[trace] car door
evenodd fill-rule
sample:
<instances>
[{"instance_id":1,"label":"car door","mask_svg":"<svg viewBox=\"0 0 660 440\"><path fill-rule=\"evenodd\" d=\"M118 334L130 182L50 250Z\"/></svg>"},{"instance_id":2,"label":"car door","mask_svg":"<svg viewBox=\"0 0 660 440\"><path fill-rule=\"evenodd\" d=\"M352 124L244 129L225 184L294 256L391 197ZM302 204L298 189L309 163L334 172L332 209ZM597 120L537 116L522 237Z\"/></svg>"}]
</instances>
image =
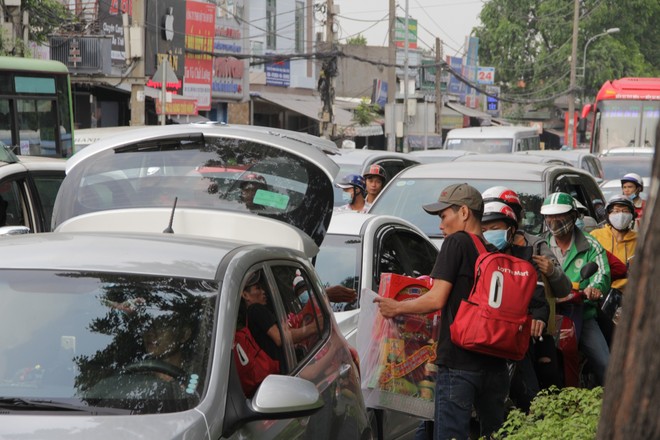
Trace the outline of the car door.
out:
<instances>
[{"instance_id":1,"label":"car door","mask_svg":"<svg viewBox=\"0 0 660 440\"><path fill-rule=\"evenodd\" d=\"M589 211L589 216L593 217L599 224L606 220L606 214L603 203L604 199L603 193L592 176L585 174L559 173L554 178L551 192L561 191L570 194L586 207Z\"/></svg>"},{"instance_id":2,"label":"car door","mask_svg":"<svg viewBox=\"0 0 660 440\"><path fill-rule=\"evenodd\" d=\"M366 427L357 368L345 341L338 335L321 285L306 266L287 260L265 262L246 273L246 279L254 269L262 272L262 285L269 299L267 306L275 316L281 340L282 360L280 366L280 374L298 376L314 383L322 396L325 405L312 416L282 420L255 421L247 424L236 433L235 438L304 438L317 439L358 438ZM294 288L300 283L305 284L305 296ZM305 337L301 339L299 329L306 328ZM242 316L239 310L239 324Z\"/></svg>"},{"instance_id":3,"label":"car door","mask_svg":"<svg viewBox=\"0 0 660 440\"><path fill-rule=\"evenodd\" d=\"M35 232L50 232L51 228L52 216L56 198L59 189L65 176L64 171L60 172L46 171L32 171L30 174L29 188L30 198L34 206L35 217L37 217L39 225Z\"/></svg>"},{"instance_id":4,"label":"car door","mask_svg":"<svg viewBox=\"0 0 660 440\"><path fill-rule=\"evenodd\" d=\"M406 227L390 225L382 228L376 234L377 247L375 247L374 260L375 260L372 283L372 290L378 291L381 273L394 273L414 277L430 274L436 259L438 252L437 248L424 236Z\"/></svg>"}]
</instances>

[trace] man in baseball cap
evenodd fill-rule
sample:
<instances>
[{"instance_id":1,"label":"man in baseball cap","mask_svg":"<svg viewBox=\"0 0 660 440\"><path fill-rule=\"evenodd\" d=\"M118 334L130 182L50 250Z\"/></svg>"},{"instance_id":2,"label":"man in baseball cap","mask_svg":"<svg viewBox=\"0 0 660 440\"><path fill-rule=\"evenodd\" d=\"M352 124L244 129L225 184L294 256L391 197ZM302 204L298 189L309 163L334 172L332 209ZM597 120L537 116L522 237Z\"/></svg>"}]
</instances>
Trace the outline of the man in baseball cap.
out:
<instances>
[{"instance_id":1,"label":"man in baseball cap","mask_svg":"<svg viewBox=\"0 0 660 440\"><path fill-rule=\"evenodd\" d=\"M442 310L442 316L455 316L462 301L468 298L474 282L474 266L479 254L470 235L456 232L464 231L476 235L489 251L496 251L495 247L483 240L481 221L484 209L483 199L479 191L466 183L449 185L442 190L437 202L423 205L425 212L440 216L440 227L445 237L430 276L435 280L427 293L409 301L397 301L391 298L377 297L374 301L378 304L380 312L387 319L403 314L424 314ZM509 380L506 360L466 350L452 343L449 327L451 319L442 319L438 341L436 363L438 367L436 389L435 438L468 438L473 405L478 402L477 408L482 436L488 437L500 427L504 420L504 403L509 390Z\"/></svg>"},{"instance_id":2,"label":"man in baseball cap","mask_svg":"<svg viewBox=\"0 0 660 440\"><path fill-rule=\"evenodd\" d=\"M482 213L484 205L481 193L475 188L466 183L460 184L454 184L447 187L442 190L437 202L423 205L423 209L428 213L434 215L439 215L442 211L451 206L461 207L466 205L470 210Z\"/></svg>"}]
</instances>

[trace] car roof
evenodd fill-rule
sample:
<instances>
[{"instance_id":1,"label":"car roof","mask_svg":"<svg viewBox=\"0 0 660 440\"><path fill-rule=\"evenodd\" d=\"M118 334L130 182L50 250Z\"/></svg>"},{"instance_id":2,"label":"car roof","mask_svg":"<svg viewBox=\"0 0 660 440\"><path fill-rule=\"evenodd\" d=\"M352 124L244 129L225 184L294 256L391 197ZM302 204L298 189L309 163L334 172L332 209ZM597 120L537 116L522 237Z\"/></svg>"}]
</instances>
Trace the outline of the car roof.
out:
<instances>
[{"instance_id":1,"label":"car roof","mask_svg":"<svg viewBox=\"0 0 660 440\"><path fill-rule=\"evenodd\" d=\"M652 155L656 152L654 148L642 147L617 147L619 148L614 148L600 152L601 157L613 156L626 155L630 155L641 156Z\"/></svg>"},{"instance_id":2,"label":"car roof","mask_svg":"<svg viewBox=\"0 0 660 440\"><path fill-rule=\"evenodd\" d=\"M521 133L528 134L538 134L535 128L526 126L484 126L482 127L474 127L456 128L449 131L446 137L448 139L479 138L507 138L511 137L515 134Z\"/></svg>"},{"instance_id":3,"label":"car roof","mask_svg":"<svg viewBox=\"0 0 660 440\"><path fill-rule=\"evenodd\" d=\"M328 234L349 235L360 235L360 231L362 231L365 225L370 222L377 222L382 224L389 223L405 226L417 232L422 236L426 236L418 227L408 221L396 216L386 215L381 215L343 211L334 213L328 229Z\"/></svg>"},{"instance_id":4,"label":"car roof","mask_svg":"<svg viewBox=\"0 0 660 440\"><path fill-rule=\"evenodd\" d=\"M582 157L587 156L591 156L596 157L596 155L590 153L589 149L583 149L556 150L534 150L518 151L513 154L523 154L546 156L550 156L562 158L566 158L566 160L577 160Z\"/></svg>"},{"instance_id":5,"label":"car roof","mask_svg":"<svg viewBox=\"0 0 660 440\"><path fill-rule=\"evenodd\" d=\"M472 161L509 162L543 163L554 163L558 165L573 166L573 165L570 161L561 159L554 156L530 155L514 155L510 153L495 153L491 154L464 155L456 158L454 162Z\"/></svg>"},{"instance_id":6,"label":"car roof","mask_svg":"<svg viewBox=\"0 0 660 440\"><path fill-rule=\"evenodd\" d=\"M573 172L583 174L587 174L579 169L574 167L562 166L549 163L531 163L511 162L506 164L506 166L493 166L492 162L465 161L465 162L454 161L449 167L439 163L426 164L413 166L401 172L395 179L420 178L439 178L462 179L460 178L473 179L475 175L480 179L507 180L519 180L542 181L544 173L553 170L563 170L566 172Z\"/></svg>"},{"instance_id":7,"label":"car roof","mask_svg":"<svg viewBox=\"0 0 660 440\"><path fill-rule=\"evenodd\" d=\"M363 164L371 159L394 158L402 159L417 162L418 160L408 154L396 152L379 150L359 149L340 149L340 154L331 157L337 164L354 164L361 165Z\"/></svg>"},{"instance_id":8,"label":"car roof","mask_svg":"<svg viewBox=\"0 0 660 440\"><path fill-rule=\"evenodd\" d=\"M432 149L430 150L418 150L410 152L409 155L414 157L414 158L423 162L429 162L436 161L436 159L443 159L446 161L451 161L458 157L466 155L475 155L478 153L471 151L456 149Z\"/></svg>"},{"instance_id":9,"label":"car roof","mask_svg":"<svg viewBox=\"0 0 660 440\"><path fill-rule=\"evenodd\" d=\"M220 262L227 253L241 246L239 242L179 236L175 234L147 234L106 232L94 233L67 233L60 232L4 237L0 242L0 248L6 247L6 252L11 252L12 258L3 261L3 269L79 270L105 272L144 273L166 276L174 276L204 279L214 279ZM63 246L66 246L66 258L54 257L62 254Z\"/></svg>"}]
</instances>

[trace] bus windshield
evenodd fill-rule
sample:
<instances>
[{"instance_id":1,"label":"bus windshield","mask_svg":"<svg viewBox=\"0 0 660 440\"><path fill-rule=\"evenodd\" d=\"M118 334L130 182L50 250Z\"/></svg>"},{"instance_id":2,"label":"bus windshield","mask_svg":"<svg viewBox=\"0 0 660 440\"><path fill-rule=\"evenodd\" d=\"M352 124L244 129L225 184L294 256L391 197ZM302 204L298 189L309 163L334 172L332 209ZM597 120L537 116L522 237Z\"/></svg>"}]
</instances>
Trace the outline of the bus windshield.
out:
<instances>
[{"instance_id":1,"label":"bus windshield","mask_svg":"<svg viewBox=\"0 0 660 440\"><path fill-rule=\"evenodd\" d=\"M73 153L73 121L69 75L66 67L59 62L12 57L0 57L0 141L11 148L13 153L20 155L67 157Z\"/></svg>"},{"instance_id":2,"label":"bus windshield","mask_svg":"<svg viewBox=\"0 0 660 440\"><path fill-rule=\"evenodd\" d=\"M600 117L597 138L598 151L604 151L616 148L627 147L638 147L655 148L655 134L660 118L660 101L603 100L599 104Z\"/></svg>"}]
</instances>

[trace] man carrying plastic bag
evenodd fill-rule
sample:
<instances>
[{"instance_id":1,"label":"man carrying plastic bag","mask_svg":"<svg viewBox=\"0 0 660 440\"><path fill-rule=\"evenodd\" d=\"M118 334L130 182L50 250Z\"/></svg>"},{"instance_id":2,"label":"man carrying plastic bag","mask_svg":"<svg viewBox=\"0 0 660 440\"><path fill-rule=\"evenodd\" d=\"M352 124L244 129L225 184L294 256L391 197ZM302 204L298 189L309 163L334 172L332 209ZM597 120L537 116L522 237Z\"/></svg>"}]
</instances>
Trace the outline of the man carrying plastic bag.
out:
<instances>
[{"instance_id":1,"label":"man carrying plastic bag","mask_svg":"<svg viewBox=\"0 0 660 440\"><path fill-rule=\"evenodd\" d=\"M461 302L468 298L474 283L474 268L479 254L470 235L456 232L463 231L476 235L483 243L481 223L483 200L478 190L467 184L454 184L443 189L437 202L422 206L426 212L440 217L440 228L445 238L431 275L434 280L431 289L419 298L400 302L393 299L380 297L374 298L383 317L392 318L404 314L426 314L442 309L442 315L436 362L438 368L435 392L434 440L468 439L470 421L473 405L476 410L480 423L481 436L488 436L499 429L504 419L504 404L509 388L509 379L505 359L463 349L452 342L450 332L450 320L447 316L457 316ZM488 251L497 251L494 246L484 243Z\"/></svg>"}]
</instances>

